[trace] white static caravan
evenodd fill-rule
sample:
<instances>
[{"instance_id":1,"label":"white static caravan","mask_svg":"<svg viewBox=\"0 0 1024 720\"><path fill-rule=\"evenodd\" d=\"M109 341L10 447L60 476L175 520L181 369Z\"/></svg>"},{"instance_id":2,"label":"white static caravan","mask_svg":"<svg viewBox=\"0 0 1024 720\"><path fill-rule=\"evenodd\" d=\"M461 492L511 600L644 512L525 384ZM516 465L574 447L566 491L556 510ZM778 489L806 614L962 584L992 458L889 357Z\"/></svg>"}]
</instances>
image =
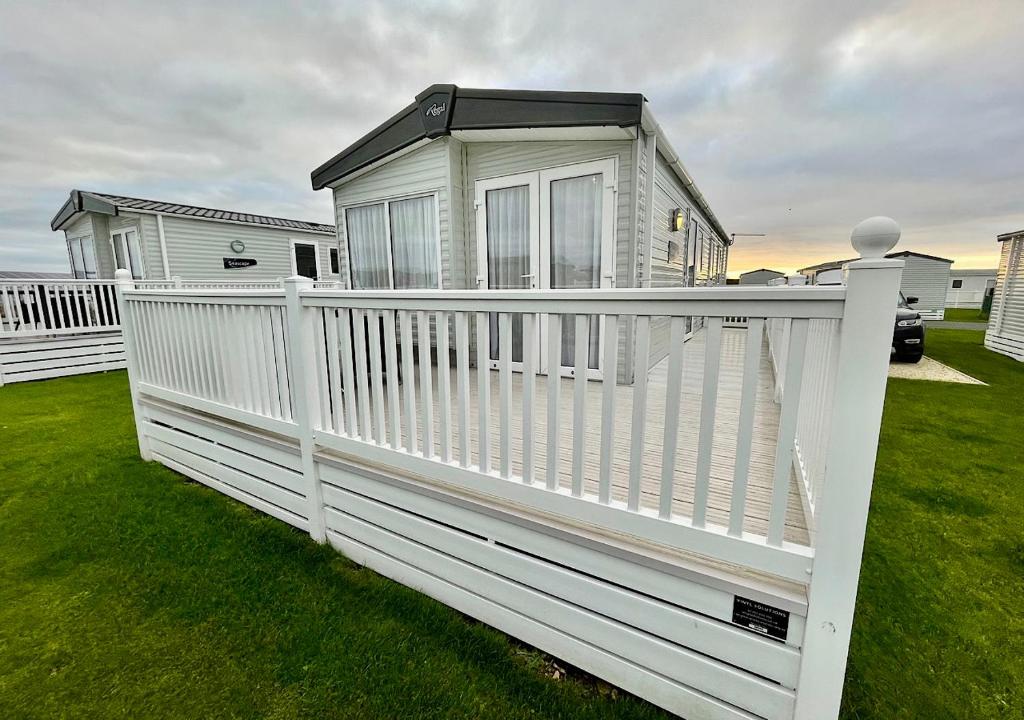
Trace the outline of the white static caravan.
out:
<instances>
[{"instance_id":1,"label":"white static caravan","mask_svg":"<svg viewBox=\"0 0 1024 720\"><path fill-rule=\"evenodd\" d=\"M64 230L72 272L77 279L112 279L117 268L129 269L136 280L167 280L177 276L186 281L226 281L235 282L270 281L298 274L325 280L337 279L338 258L334 240L335 228L331 225L77 190L72 190L68 199L51 222L52 230Z\"/></svg>"},{"instance_id":2,"label":"white static caravan","mask_svg":"<svg viewBox=\"0 0 1024 720\"><path fill-rule=\"evenodd\" d=\"M740 274L738 285L768 285L773 280L786 277L784 273L769 269L762 268L755 270L749 271Z\"/></svg>"},{"instance_id":3,"label":"white static caravan","mask_svg":"<svg viewBox=\"0 0 1024 720\"><path fill-rule=\"evenodd\" d=\"M1024 362L1024 230L997 236L1001 246L1000 257L990 317L985 339L985 346L992 350Z\"/></svg>"},{"instance_id":4,"label":"white static caravan","mask_svg":"<svg viewBox=\"0 0 1024 720\"><path fill-rule=\"evenodd\" d=\"M997 273L997 269L967 269L963 270L950 270L949 277L949 284L946 297L946 308L957 308L980 309L984 302L985 297L992 292L995 286Z\"/></svg>"},{"instance_id":5,"label":"white static caravan","mask_svg":"<svg viewBox=\"0 0 1024 720\"><path fill-rule=\"evenodd\" d=\"M944 317L946 290L949 284L950 265L954 262L948 259L910 251L903 251L886 255L889 259L901 259L905 262L900 289L906 297L917 297L919 301L912 306L927 320L940 320ZM852 260L837 260L806 267L797 271L805 276L810 284L817 284L817 275L826 271L840 269Z\"/></svg>"},{"instance_id":6,"label":"white static caravan","mask_svg":"<svg viewBox=\"0 0 1024 720\"><path fill-rule=\"evenodd\" d=\"M332 188L338 225L342 280L352 289L412 288L465 289L519 289L679 287L725 284L729 237L678 158L640 94L465 89L450 85L431 85L414 102L311 173L313 189ZM633 322L624 322L620 330L618 377L625 383L633 378ZM650 367L666 356L669 348L669 325L659 322L651 326ZM600 376L602 339L597 331L591 333L591 373ZM567 328L563 336L563 373L568 374L573 331ZM518 324L512 340L517 347L523 342ZM546 369L546 357L537 360Z\"/></svg>"}]
</instances>

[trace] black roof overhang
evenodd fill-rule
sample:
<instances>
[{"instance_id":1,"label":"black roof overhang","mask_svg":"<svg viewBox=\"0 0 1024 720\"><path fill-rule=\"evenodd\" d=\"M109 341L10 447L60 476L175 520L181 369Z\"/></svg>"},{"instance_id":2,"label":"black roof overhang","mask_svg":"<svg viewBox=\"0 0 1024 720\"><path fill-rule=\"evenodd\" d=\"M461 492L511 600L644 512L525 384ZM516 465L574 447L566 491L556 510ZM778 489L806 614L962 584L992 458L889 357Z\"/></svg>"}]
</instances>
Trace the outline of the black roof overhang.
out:
<instances>
[{"instance_id":1,"label":"black roof overhang","mask_svg":"<svg viewBox=\"0 0 1024 720\"><path fill-rule=\"evenodd\" d=\"M640 125L644 101L643 95L638 93L609 93L469 89L450 85L432 85L419 94L414 102L311 173L313 190L318 190L419 141L448 135L454 130L591 126L611 126L628 127Z\"/></svg>"},{"instance_id":2,"label":"black roof overhang","mask_svg":"<svg viewBox=\"0 0 1024 720\"><path fill-rule=\"evenodd\" d=\"M56 231L62 228L76 213L85 211L96 212L111 215L117 215L116 205L82 193L78 190L72 190L67 201L62 206L50 223L52 231Z\"/></svg>"}]
</instances>

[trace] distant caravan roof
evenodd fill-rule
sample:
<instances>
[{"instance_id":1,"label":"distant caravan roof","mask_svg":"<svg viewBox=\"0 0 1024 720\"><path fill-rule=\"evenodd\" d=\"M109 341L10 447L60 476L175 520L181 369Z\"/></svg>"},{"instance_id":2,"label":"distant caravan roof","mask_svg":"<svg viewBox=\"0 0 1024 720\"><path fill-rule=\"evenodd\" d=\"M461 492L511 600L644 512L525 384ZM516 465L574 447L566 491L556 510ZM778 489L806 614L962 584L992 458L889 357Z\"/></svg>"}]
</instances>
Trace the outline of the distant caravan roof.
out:
<instances>
[{"instance_id":1,"label":"distant caravan roof","mask_svg":"<svg viewBox=\"0 0 1024 720\"><path fill-rule=\"evenodd\" d=\"M683 166L646 106L646 98L639 93L583 92L461 88L451 84L434 84L418 94L415 101L311 172L313 190L320 190L385 161L389 156L410 150L435 138L453 134L462 139L479 131L521 130L550 130L539 134L540 139L570 137L554 129L570 133L572 128L578 129L582 139L620 139L637 136L623 130L640 127L657 137L657 146L698 204L705 210L711 223L723 242L731 244L731 239Z\"/></svg>"},{"instance_id":2,"label":"distant caravan roof","mask_svg":"<svg viewBox=\"0 0 1024 720\"><path fill-rule=\"evenodd\" d=\"M1024 236L1024 229L1016 231L1002 234L997 236L997 241L1003 241L1018 238L1016 237Z\"/></svg>"},{"instance_id":3,"label":"distant caravan roof","mask_svg":"<svg viewBox=\"0 0 1024 720\"><path fill-rule=\"evenodd\" d=\"M764 272L774 273L781 276L785 273L771 269L765 268L760 268L758 269L752 270L740 273L740 277L753 273Z\"/></svg>"},{"instance_id":4,"label":"distant caravan roof","mask_svg":"<svg viewBox=\"0 0 1024 720\"><path fill-rule=\"evenodd\" d=\"M886 255L886 258L916 257L934 260L953 264L954 260L926 254L910 251L902 251L898 252L892 253Z\"/></svg>"},{"instance_id":5,"label":"distant caravan roof","mask_svg":"<svg viewBox=\"0 0 1024 720\"><path fill-rule=\"evenodd\" d=\"M102 214L117 215L123 210L185 216L191 218L320 233L334 235L335 227L331 225L223 210L176 203L143 199L88 191L72 190L68 199L51 222L51 230L58 230L79 212L97 212Z\"/></svg>"}]
</instances>

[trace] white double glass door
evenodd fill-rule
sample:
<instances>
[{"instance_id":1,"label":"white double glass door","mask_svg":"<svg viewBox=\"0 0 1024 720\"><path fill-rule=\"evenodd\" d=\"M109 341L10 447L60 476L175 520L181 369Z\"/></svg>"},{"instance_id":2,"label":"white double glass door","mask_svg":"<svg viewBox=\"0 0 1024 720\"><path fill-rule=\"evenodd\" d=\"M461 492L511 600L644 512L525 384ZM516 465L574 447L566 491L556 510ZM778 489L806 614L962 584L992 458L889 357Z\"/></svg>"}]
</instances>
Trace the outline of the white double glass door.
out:
<instances>
[{"instance_id":1,"label":"white double glass door","mask_svg":"<svg viewBox=\"0 0 1024 720\"><path fill-rule=\"evenodd\" d=\"M615 159L605 159L482 180L476 182L478 284L481 288L510 290L533 289L578 289L611 288L614 284ZM573 317L565 316L561 328L561 358L550 358L547 343L539 340L547 336L547 317L536 325L534 366L546 373L555 368L562 374L572 375L575 362L575 325ZM604 339L596 317L589 321L588 377L601 378L600 362ZM523 368L523 317L513 315L512 342L513 368ZM496 315L491 315L490 356L492 366L496 365L499 346Z\"/></svg>"}]
</instances>

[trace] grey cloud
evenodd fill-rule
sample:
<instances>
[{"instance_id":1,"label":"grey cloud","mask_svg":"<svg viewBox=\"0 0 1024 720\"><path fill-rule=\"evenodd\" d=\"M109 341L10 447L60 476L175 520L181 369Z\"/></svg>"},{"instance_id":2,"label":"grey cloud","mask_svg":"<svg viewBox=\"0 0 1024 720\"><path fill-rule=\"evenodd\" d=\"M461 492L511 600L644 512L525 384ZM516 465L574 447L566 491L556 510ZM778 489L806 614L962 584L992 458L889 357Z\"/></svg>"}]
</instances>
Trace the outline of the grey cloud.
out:
<instances>
[{"instance_id":1,"label":"grey cloud","mask_svg":"<svg viewBox=\"0 0 1024 720\"><path fill-rule=\"evenodd\" d=\"M67 261L59 239L47 222L73 186L331 222L329 195L309 190L309 171L404 105L433 81L478 86L643 91L682 157L729 230L768 232L768 239L739 241L731 259L733 271L767 264L785 268L848 253L848 229L863 216L885 212L900 220L913 247L964 258L967 264L992 264L995 233L1024 226L1022 191L1024 88L1015 30L1024 18L1024 8L1015 2L681 3L542 2L490 3L105 3L101 5L6 3L0 6L0 91L5 99L0 129L0 267L59 271Z\"/></svg>"}]
</instances>

